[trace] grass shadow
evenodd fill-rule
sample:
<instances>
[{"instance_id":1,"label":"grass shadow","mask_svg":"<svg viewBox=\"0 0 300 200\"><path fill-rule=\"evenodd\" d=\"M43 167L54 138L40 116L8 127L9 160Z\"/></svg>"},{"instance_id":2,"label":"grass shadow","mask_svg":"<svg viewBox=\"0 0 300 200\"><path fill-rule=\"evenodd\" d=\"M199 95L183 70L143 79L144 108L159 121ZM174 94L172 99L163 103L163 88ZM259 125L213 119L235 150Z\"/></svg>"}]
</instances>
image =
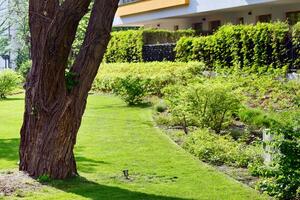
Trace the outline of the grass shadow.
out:
<instances>
[{"instance_id":1,"label":"grass shadow","mask_svg":"<svg viewBox=\"0 0 300 200\"><path fill-rule=\"evenodd\" d=\"M76 194L89 199L96 200L104 199L115 200L186 200L181 198L162 196L133 191L117 187L111 186L102 185L88 180L83 177L74 178L62 181L53 181L47 184L65 192L70 193Z\"/></svg>"},{"instance_id":2,"label":"grass shadow","mask_svg":"<svg viewBox=\"0 0 300 200\"><path fill-rule=\"evenodd\" d=\"M18 97L5 97L7 98L3 98L1 99L0 97L0 102L3 101L1 102L8 101L21 101L22 100L23 102L24 98Z\"/></svg>"},{"instance_id":3,"label":"grass shadow","mask_svg":"<svg viewBox=\"0 0 300 200\"><path fill-rule=\"evenodd\" d=\"M148 108L153 106L154 105L150 102L142 102L142 103L130 105L128 105L128 107L135 108Z\"/></svg>"},{"instance_id":4,"label":"grass shadow","mask_svg":"<svg viewBox=\"0 0 300 200\"><path fill-rule=\"evenodd\" d=\"M95 172L99 165L106 165L111 163L109 163L104 161L100 161L84 157L79 156L75 156L76 161L78 168L78 169L80 172L91 173Z\"/></svg>"},{"instance_id":5,"label":"grass shadow","mask_svg":"<svg viewBox=\"0 0 300 200\"><path fill-rule=\"evenodd\" d=\"M18 154L19 144L20 140L15 138L16 139L0 139L0 159L9 160L18 160L19 156Z\"/></svg>"}]
</instances>

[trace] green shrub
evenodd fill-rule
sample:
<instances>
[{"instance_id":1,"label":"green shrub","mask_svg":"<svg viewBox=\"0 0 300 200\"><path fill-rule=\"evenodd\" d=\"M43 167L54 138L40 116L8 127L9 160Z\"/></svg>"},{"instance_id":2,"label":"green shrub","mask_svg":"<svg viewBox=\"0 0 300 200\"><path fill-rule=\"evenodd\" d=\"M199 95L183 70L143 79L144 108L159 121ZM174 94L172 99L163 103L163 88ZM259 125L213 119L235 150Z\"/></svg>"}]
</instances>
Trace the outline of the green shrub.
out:
<instances>
[{"instance_id":1,"label":"green shrub","mask_svg":"<svg viewBox=\"0 0 300 200\"><path fill-rule=\"evenodd\" d=\"M123 78L119 78L115 83L113 92L119 96L129 105L136 105L141 103L146 95L147 95L147 87L149 80L142 80L141 78L137 77L129 76L127 76Z\"/></svg>"},{"instance_id":2,"label":"green shrub","mask_svg":"<svg viewBox=\"0 0 300 200\"><path fill-rule=\"evenodd\" d=\"M167 106L164 101L161 100L160 102L155 105L155 110L160 113L162 113L166 111L167 110Z\"/></svg>"},{"instance_id":3,"label":"green shrub","mask_svg":"<svg viewBox=\"0 0 300 200\"><path fill-rule=\"evenodd\" d=\"M1 72L0 73L0 99L2 99L6 97L8 95L14 90L16 89L20 82L20 76L15 72L11 70L5 70Z\"/></svg>"},{"instance_id":4,"label":"green shrub","mask_svg":"<svg viewBox=\"0 0 300 200\"><path fill-rule=\"evenodd\" d=\"M220 134L220 132L224 125L230 122L232 114L236 112L240 105L239 99L233 94L230 86L222 85L215 83L197 83L195 84L191 84L187 86L171 86L165 89L165 97L169 106L171 114L173 115L173 117L186 126L193 125L198 126L203 128L208 127Z\"/></svg>"},{"instance_id":5,"label":"green shrub","mask_svg":"<svg viewBox=\"0 0 300 200\"><path fill-rule=\"evenodd\" d=\"M199 74L203 70L204 66L202 63L190 62L192 63L184 63L162 62L152 62L150 63L129 63L103 64L93 84L92 90L98 92L112 92L114 86L116 82L119 78L123 78L129 76L138 77L144 80L148 80L147 84L147 88L149 95L153 95L162 96L162 89L168 85L173 84L179 82L183 83Z\"/></svg>"},{"instance_id":6,"label":"green shrub","mask_svg":"<svg viewBox=\"0 0 300 200\"><path fill-rule=\"evenodd\" d=\"M32 65L32 61L30 60L26 60L28 61L23 62L17 70L25 79L30 70Z\"/></svg>"},{"instance_id":7,"label":"green shrub","mask_svg":"<svg viewBox=\"0 0 300 200\"><path fill-rule=\"evenodd\" d=\"M261 148L258 146L246 145L235 141L229 136L222 136L212 133L207 129L202 129L195 132L188 136L183 145L183 148L199 158L201 160L205 162L211 163L215 165L221 165L225 164L238 167L247 167L250 163L255 162L262 163L262 156Z\"/></svg>"},{"instance_id":8,"label":"green shrub","mask_svg":"<svg viewBox=\"0 0 300 200\"><path fill-rule=\"evenodd\" d=\"M291 66L293 60L290 53L290 30L288 24L279 22L275 23L259 23L256 25L228 25L222 26L213 36L204 36L192 38L182 38L177 42L176 51L176 56L178 61L202 61L208 66L214 68L226 68L234 66L242 67L263 66L268 66L268 68L281 68L285 66Z\"/></svg>"},{"instance_id":9,"label":"green shrub","mask_svg":"<svg viewBox=\"0 0 300 200\"><path fill-rule=\"evenodd\" d=\"M172 31L160 29L146 29L144 30L143 31L143 40L144 44L154 44L171 43L175 43L182 37L191 36L195 36L195 31L191 29L185 30Z\"/></svg>"},{"instance_id":10,"label":"green shrub","mask_svg":"<svg viewBox=\"0 0 300 200\"><path fill-rule=\"evenodd\" d=\"M294 66L299 69L300 67L300 22L298 22L295 26L294 24L292 35L293 40L293 44L294 48L295 48L293 53L294 53L293 57L294 61Z\"/></svg>"},{"instance_id":11,"label":"green shrub","mask_svg":"<svg viewBox=\"0 0 300 200\"><path fill-rule=\"evenodd\" d=\"M257 127L262 127L269 128L276 123L276 120L271 117L267 114L261 110L257 109L241 108L238 114L241 121L247 123L245 124L253 125Z\"/></svg>"},{"instance_id":12,"label":"green shrub","mask_svg":"<svg viewBox=\"0 0 300 200\"><path fill-rule=\"evenodd\" d=\"M272 131L275 136L274 140L271 144L275 150L277 151L273 152L274 158L272 165L268 168L264 168L260 171L260 175L264 178L260 182L258 186L262 191L266 192L270 195L278 198L283 200L290 199L298 199L300 196L300 135L299 122L297 126L289 125L291 126L278 127Z\"/></svg>"},{"instance_id":13,"label":"green shrub","mask_svg":"<svg viewBox=\"0 0 300 200\"><path fill-rule=\"evenodd\" d=\"M132 62L134 63L143 61L143 48L144 44L170 43L176 43L181 37L186 36L192 36L196 33L192 30L187 30L173 31L163 30L141 29L139 30L132 30L112 32L111 39L105 54L104 58L104 62L109 63L121 63Z\"/></svg>"},{"instance_id":14,"label":"green shrub","mask_svg":"<svg viewBox=\"0 0 300 200\"><path fill-rule=\"evenodd\" d=\"M111 63L133 62L140 62L144 59L142 59L143 37L142 34L144 33L140 30L129 30L127 31L123 31L113 32L112 35L110 42L107 48L106 53L104 57L104 62Z\"/></svg>"}]
</instances>

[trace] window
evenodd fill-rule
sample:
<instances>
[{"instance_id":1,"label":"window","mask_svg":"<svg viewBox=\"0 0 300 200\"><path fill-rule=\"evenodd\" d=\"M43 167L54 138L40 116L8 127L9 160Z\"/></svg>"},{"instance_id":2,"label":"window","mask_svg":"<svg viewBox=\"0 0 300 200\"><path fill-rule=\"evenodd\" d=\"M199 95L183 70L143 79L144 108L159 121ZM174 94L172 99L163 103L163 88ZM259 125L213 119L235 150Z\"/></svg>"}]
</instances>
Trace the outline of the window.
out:
<instances>
[{"instance_id":1,"label":"window","mask_svg":"<svg viewBox=\"0 0 300 200\"><path fill-rule=\"evenodd\" d=\"M270 14L266 15L261 15L257 17L257 22L266 23L267 23L271 22L272 18L272 15Z\"/></svg>"},{"instance_id":2,"label":"window","mask_svg":"<svg viewBox=\"0 0 300 200\"><path fill-rule=\"evenodd\" d=\"M212 31L216 31L221 25L221 21L219 20L215 20L217 21L211 21L210 24L210 30Z\"/></svg>"},{"instance_id":3,"label":"window","mask_svg":"<svg viewBox=\"0 0 300 200\"><path fill-rule=\"evenodd\" d=\"M286 17L288 22L290 25L294 25L298 22L300 22L300 11L296 11L298 12L290 12L286 13Z\"/></svg>"},{"instance_id":4,"label":"window","mask_svg":"<svg viewBox=\"0 0 300 200\"><path fill-rule=\"evenodd\" d=\"M244 24L244 17L242 17L238 18L238 22L237 20L238 24Z\"/></svg>"},{"instance_id":5,"label":"window","mask_svg":"<svg viewBox=\"0 0 300 200\"><path fill-rule=\"evenodd\" d=\"M192 23L192 27L196 32L196 34L199 34L203 32L203 23L194 23L193 25Z\"/></svg>"}]
</instances>

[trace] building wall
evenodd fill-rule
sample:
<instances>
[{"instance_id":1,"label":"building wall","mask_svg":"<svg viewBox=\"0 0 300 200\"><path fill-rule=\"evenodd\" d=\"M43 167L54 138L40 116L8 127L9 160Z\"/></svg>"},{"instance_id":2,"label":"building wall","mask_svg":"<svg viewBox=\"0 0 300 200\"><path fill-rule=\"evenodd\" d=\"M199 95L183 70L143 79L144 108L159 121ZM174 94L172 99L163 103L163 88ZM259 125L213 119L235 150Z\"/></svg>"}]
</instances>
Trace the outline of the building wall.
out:
<instances>
[{"instance_id":1,"label":"building wall","mask_svg":"<svg viewBox=\"0 0 300 200\"><path fill-rule=\"evenodd\" d=\"M154 20L149 22L145 22L145 28L159 28L173 30L174 26L178 26L180 30L183 29L192 28L194 23L203 23L203 31L210 31L209 22L216 20L220 20L222 25L229 23L236 24L238 23L238 19L242 17L244 18L244 23L249 24L253 24L257 22L257 17L261 15L272 14L272 21L286 21L286 12L300 11L300 3L295 4L290 4L282 6L283 5L270 5L254 7L246 8L241 8L240 10L226 11L220 11L212 13L199 14L198 16L194 16L181 18L168 19Z\"/></svg>"},{"instance_id":2,"label":"building wall","mask_svg":"<svg viewBox=\"0 0 300 200\"><path fill-rule=\"evenodd\" d=\"M300 0L189 0L189 4L186 6L182 6L174 7L166 9L157 10L140 13L133 9L131 15L123 17L117 14L115 18L114 25L118 25L133 24L139 23L143 24L143 23L148 21L166 18L175 17L186 15L209 12L214 11L225 9L233 8L237 8L245 6L257 5L269 3L275 3L279 2L294 1L296 2ZM135 5L135 3L126 5L120 7L119 10L125 7L130 7ZM148 1L143 1L146 2Z\"/></svg>"}]
</instances>

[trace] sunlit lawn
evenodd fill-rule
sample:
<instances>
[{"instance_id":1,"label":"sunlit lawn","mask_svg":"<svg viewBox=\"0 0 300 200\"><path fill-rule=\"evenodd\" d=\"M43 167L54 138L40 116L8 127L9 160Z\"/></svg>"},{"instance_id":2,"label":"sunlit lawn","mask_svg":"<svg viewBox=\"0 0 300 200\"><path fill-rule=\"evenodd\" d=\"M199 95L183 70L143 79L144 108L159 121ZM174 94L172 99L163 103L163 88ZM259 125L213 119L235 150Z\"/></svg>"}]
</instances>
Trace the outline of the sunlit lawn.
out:
<instances>
[{"instance_id":1,"label":"sunlit lawn","mask_svg":"<svg viewBox=\"0 0 300 200\"><path fill-rule=\"evenodd\" d=\"M65 181L54 181L39 192L28 193L24 199L104 199L112 200L117 199L123 200L132 199L140 200L147 199L207 199L211 200L236 199L246 200L263 199L256 191L245 186L216 171L195 159L173 143L170 139L154 126L151 120L151 108L127 107L118 97L94 95L89 97L87 109L79 135L76 150L76 155L81 178L72 179ZM0 102L0 170L16 169L18 160L19 129L21 125L23 109L23 101L22 96L15 96ZM121 172L128 168L131 180L126 180Z\"/></svg>"}]
</instances>

